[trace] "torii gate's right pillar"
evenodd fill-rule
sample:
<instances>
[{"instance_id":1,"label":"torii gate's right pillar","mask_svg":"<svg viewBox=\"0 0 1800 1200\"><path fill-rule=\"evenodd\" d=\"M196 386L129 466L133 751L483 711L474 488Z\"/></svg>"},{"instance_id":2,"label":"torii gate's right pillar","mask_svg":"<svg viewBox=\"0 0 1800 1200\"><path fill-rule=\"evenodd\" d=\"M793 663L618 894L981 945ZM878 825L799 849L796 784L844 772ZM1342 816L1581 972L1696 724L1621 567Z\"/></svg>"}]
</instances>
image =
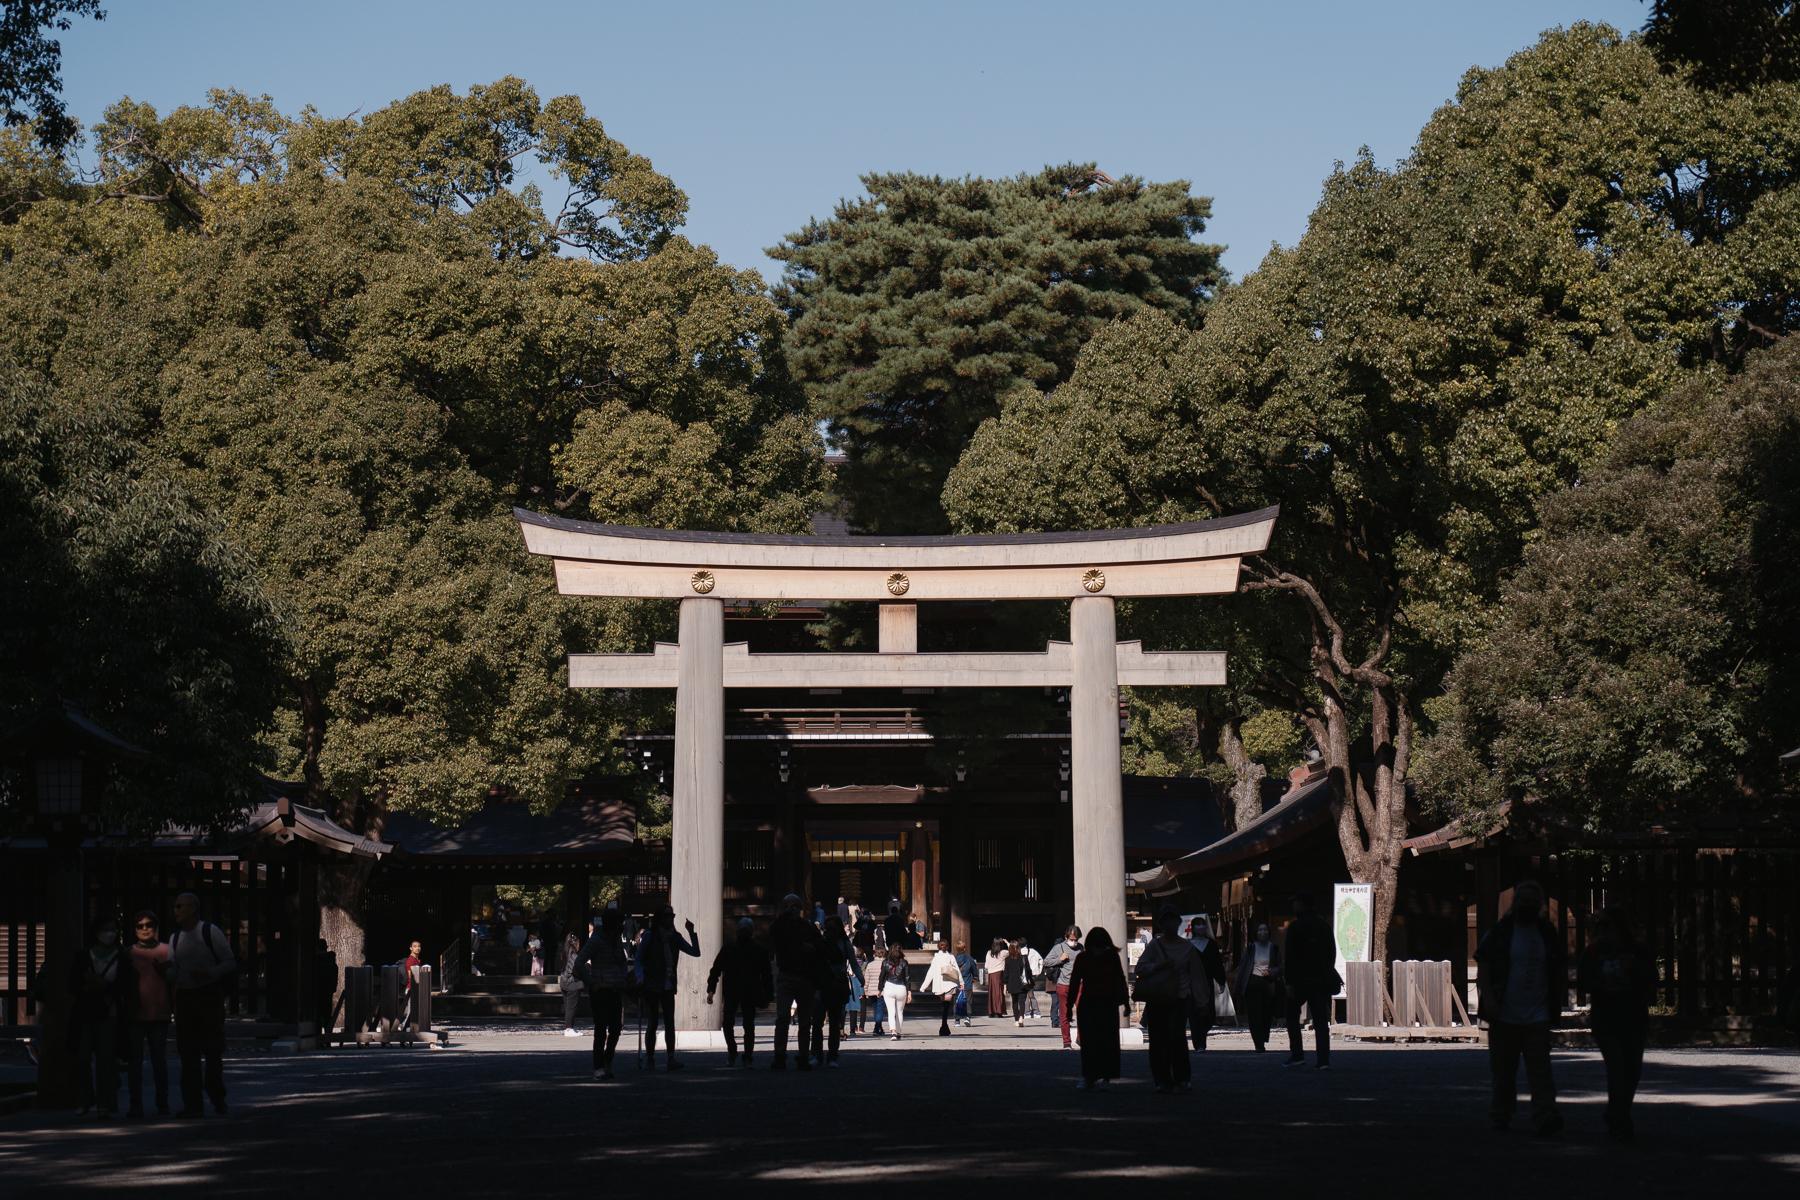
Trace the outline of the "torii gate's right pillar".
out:
<instances>
[{"instance_id":1,"label":"torii gate's right pillar","mask_svg":"<svg viewBox=\"0 0 1800 1200\"><path fill-rule=\"evenodd\" d=\"M1119 695L1115 604L1111 597L1085 596L1071 601L1072 685L1070 707L1071 733L1071 784L1075 921L1085 932L1097 926L1105 927L1120 947L1126 943L1124 837L1120 766Z\"/></svg>"}]
</instances>

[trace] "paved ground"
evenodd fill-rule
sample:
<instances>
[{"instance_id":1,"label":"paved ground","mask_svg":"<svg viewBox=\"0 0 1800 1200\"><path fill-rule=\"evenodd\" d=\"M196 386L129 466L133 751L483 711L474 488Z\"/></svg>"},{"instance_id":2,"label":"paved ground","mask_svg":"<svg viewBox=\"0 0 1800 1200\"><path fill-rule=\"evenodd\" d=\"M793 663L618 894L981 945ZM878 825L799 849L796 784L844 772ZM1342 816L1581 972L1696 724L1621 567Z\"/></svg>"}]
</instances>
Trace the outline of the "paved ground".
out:
<instances>
[{"instance_id":1,"label":"paved ground","mask_svg":"<svg viewBox=\"0 0 1800 1200\"><path fill-rule=\"evenodd\" d=\"M1069 1195L1144 1180L1159 1197L1222 1188L1218 1195L1433 1195L1530 1197L1696 1194L1749 1183L1791 1196L1800 1185L1800 1054L1789 1052L1653 1051L1639 1113L1640 1144L1618 1148L1600 1135L1600 1064L1593 1053L1559 1052L1555 1063L1570 1128L1554 1142L1485 1127L1485 1054L1466 1048L1340 1046L1331 1073L1283 1069L1279 1053L1252 1054L1243 1035L1224 1035L1197 1065L1195 1095L1153 1095L1143 1050L1125 1052L1126 1080L1099 1095L1076 1092L1076 1056L1057 1049L1048 1029L1004 1026L954 1038L850 1043L841 1070L808 1074L726 1071L722 1052L689 1052L682 1073L638 1073L627 1049L614 1084L589 1081L585 1044L547 1033L458 1031L445 1051L363 1049L294 1057L243 1055L227 1063L234 1113L223 1119L106 1125L32 1112L0 1119L0 1196L201 1189L194 1194L328 1197L385 1195L596 1194L617 1187L719 1186L737 1193L881 1187L880 1196L968 1193L986 1179Z\"/></svg>"}]
</instances>

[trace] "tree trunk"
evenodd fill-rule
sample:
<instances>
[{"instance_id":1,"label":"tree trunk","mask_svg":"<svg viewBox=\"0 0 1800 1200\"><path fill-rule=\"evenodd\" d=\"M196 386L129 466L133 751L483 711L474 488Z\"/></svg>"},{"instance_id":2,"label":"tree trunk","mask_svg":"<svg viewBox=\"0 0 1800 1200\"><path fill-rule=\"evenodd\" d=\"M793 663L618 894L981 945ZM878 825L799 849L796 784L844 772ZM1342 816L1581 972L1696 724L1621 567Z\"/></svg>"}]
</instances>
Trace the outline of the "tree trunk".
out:
<instances>
[{"instance_id":1,"label":"tree trunk","mask_svg":"<svg viewBox=\"0 0 1800 1200\"><path fill-rule=\"evenodd\" d=\"M1352 881L1373 885L1371 961L1386 962L1389 925L1396 906L1397 879L1407 833L1405 803L1412 720L1406 697L1389 684L1370 688L1370 726L1374 757L1367 774L1356 773L1350 760L1349 718L1334 688L1327 688L1328 762L1338 814L1339 838Z\"/></svg>"},{"instance_id":2,"label":"tree trunk","mask_svg":"<svg viewBox=\"0 0 1800 1200\"><path fill-rule=\"evenodd\" d=\"M339 972L333 997L333 1006L342 992L343 972L351 967L365 964L364 899L372 865L366 860L345 859L340 856L333 856L318 864L318 887L320 911L319 934L336 956Z\"/></svg>"},{"instance_id":3,"label":"tree trunk","mask_svg":"<svg viewBox=\"0 0 1800 1200\"><path fill-rule=\"evenodd\" d=\"M1242 717L1233 717L1222 723L1219 741L1220 756L1233 773L1234 781L1230 789L1232 830L1244 829L1258 820L1262 812L1260 785L1267 773L1266 768L1249 757L1242 740Z\"/></svg>"}]
</instances>

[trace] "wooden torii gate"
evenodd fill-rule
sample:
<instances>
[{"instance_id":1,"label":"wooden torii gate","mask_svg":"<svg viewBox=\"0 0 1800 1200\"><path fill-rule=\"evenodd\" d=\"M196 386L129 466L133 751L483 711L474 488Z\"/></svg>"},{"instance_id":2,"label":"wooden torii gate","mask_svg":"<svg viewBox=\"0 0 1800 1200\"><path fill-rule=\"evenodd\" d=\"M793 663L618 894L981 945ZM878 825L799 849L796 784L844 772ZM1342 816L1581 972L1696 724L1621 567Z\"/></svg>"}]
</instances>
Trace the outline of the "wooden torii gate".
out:
<instances>
[{"instance_id":1,"label":"wooden torii gate","mask_svg":"<svg viewBox=\"0 0 1800 1200\"><path fill-rule=\"evenodd\" d=\"M1154 652L1116 638L1115 598L1219 594L1237 590L1241 558L1267 549L1278 510L1270 509L1212 520L1111 531L923 537L793 536L656 530L583 522L514 509L529 552L551 558L562 594L680 600L679 641L645 654L569 655L571 687L675 688L671 902L680 915L695 922L705 956L721 945L723 880L724 690L733 687L1070 687L1071 769L1075 919L1082 927L1104 926L1124 943L1125 883L1118 687L1220 685L1226 678L1225 655L1215 652ZM722 643L725 601L875 601L880 607L878 651L872 653L749 653L745 645ZM919 653L916 605L923 600L1069 600L1072 636L1040 653ZM679 1030L710 1029L701 970L688 971L676 1005Z\"/></svg>"}]
</instances>

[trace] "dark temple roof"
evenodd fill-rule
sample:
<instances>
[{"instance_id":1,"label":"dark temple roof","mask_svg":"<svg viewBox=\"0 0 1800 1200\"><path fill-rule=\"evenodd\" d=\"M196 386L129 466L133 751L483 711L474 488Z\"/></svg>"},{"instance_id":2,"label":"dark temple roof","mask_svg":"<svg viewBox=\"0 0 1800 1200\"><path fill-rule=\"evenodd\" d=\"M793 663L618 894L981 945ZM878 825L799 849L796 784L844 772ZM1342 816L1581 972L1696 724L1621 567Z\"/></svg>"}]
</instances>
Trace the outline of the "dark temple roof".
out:
<instances>
[{"instance_id":1,"label":"dark temple roof","mask_svg":"<svg viewBox=\"0 0 1800 1200\"><path fill-rule=\"evenodd\" d=\"M443 828L415 815L392 814L383 829L383 839L396 847L396 861L433 861L462 864L509 862L601 862L626 858L636 849L637 814L634 805L617 798L577 794L549 814L534 813L526 803L494 800L458 828Z\"/></svg>"},{"instance_id":2,"label":"dark temple roof","mask_svg":"<svg viewBox=\"0 0 1800 1200\"><path fill-rule=\"evenodd\" d=\"M1024 533L894 536L814 533L799 535L652 529L575 520L515 507L514 516L520 523L575 533L666 542L779 546L935 547L1077 543L1173 536L1238 528L1271 520L1279 514L1279 505L1259 510L1205 520L1125 529Z\"/></svg>"},{"instance_id":3,"label":"dark temple roof","mask_svg":"<svg viewBox=\"0 0 1800 1200\"><path fill-rule=\"evenodd\" d=\"M1178 890L1186 879L1242 867L1332 821L1332 793L1328 775L1320 774L1293 787L1275 806L1265 811L1257 821L1190 854L1172 860L1153 870L1134 874L1131 881L1155 895Z\"/></svg>"}]
</instances>

